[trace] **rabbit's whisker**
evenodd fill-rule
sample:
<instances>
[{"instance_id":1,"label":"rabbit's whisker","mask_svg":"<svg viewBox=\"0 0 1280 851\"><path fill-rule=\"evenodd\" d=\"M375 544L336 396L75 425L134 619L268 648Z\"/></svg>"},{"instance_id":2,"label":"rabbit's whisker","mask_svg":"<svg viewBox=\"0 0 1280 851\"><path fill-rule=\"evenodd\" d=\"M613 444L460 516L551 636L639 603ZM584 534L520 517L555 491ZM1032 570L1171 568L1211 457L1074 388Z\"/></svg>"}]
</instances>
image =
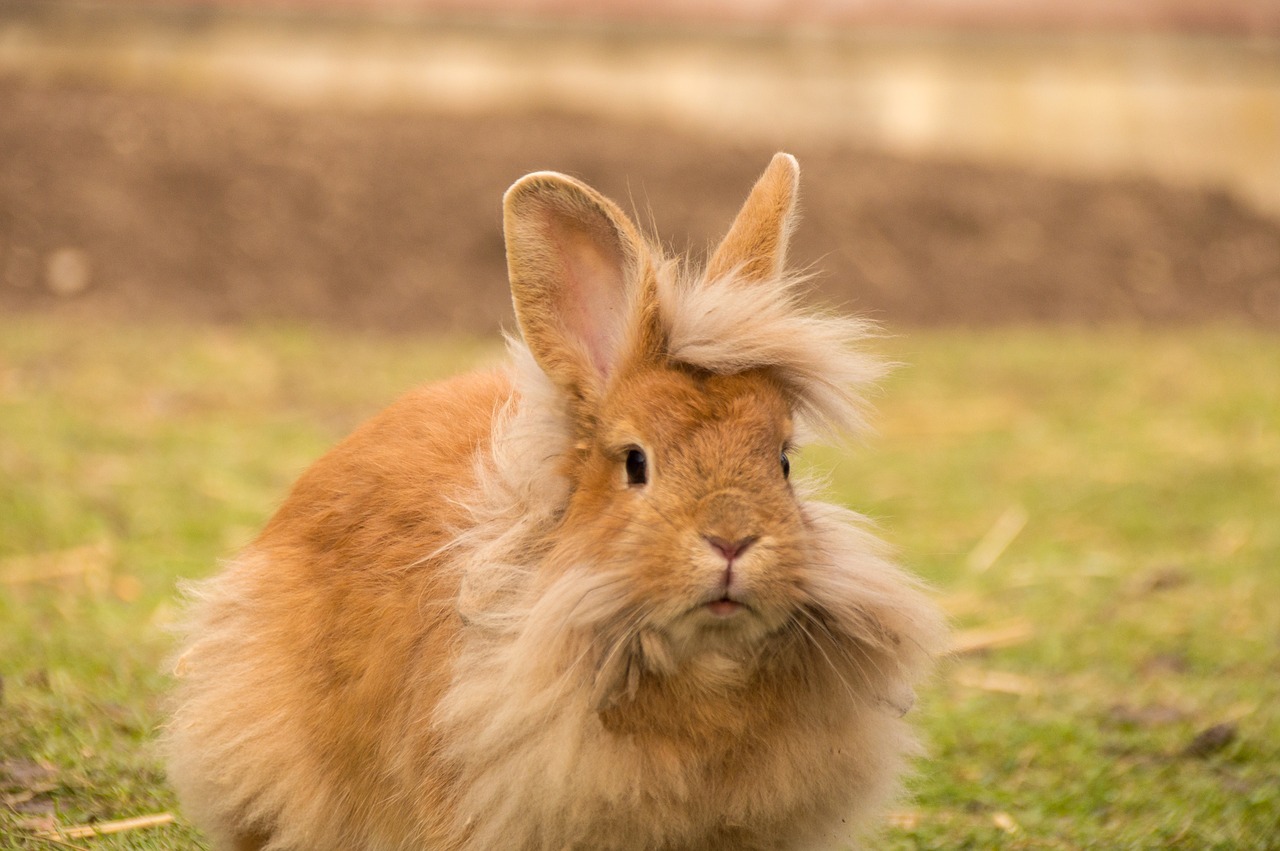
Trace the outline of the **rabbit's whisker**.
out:
<instances>
[{"instance_id":1,"label":"rabbit's whisker","mask_svg":"<svg viewBox=\"0 0 1280 851\"><path fill-rule=\"evenodd\" d=\"M808 639L808 644L819 652L840 684L848 694L851 700L856 703L858 699L855 692L842 673L832 660L820 643L800 620L791 621Z\"/></svg>"}]
</instances>

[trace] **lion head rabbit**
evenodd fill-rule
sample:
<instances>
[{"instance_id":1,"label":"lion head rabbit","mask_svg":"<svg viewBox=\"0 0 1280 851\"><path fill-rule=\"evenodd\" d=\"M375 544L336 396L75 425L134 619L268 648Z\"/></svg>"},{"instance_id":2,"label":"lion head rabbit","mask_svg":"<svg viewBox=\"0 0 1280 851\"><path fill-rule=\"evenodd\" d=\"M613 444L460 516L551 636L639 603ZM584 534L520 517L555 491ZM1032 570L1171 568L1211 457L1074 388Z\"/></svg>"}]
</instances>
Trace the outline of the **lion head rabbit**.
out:
<instances>
[{"instance_id":1,"label":"lion head rabbit","mask_svg":"<svg viewBox=\"0 0 1280 851\"><path fill-rule=\"evenodd\" d=\"M221 849L319 851L346 849L672 851L679 849L842 849L857 841L891 800L918 743L903 716L945 637L942 620L919 585L892 565L855 513L813 499L813 486L791 477L789 457L800 437L858 427L861 387L878 373L876 362L860 351L867 325L802 309L784 262L800 174L792 156L776 155L703 270L666 258L612 202L577 180L550 171L527 175L505 193L504 224L510 282L520 332L504 368L464 375L411 392L356 431L306 471L256 541L212 578L192 586L166 742L169 772L187 811Z\"/></svg>"}]
</instances>

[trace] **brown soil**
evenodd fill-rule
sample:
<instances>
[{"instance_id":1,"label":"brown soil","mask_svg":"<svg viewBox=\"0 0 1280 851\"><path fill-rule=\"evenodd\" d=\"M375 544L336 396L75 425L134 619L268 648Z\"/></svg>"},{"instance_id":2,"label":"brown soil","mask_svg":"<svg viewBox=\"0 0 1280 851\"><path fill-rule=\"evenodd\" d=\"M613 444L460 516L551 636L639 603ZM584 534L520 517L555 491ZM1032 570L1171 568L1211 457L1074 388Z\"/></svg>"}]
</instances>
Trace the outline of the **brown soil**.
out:
<instances>
[{"instance_id":1,"label":"brown soil","mask_svg":"<svg viewBox=\"0 0 1280 851\"><path fill-rule=\"evenodd\" d=\"M550 168L576 174L637 211L673 248L701 250L721 233L772 151L648 126L626 126L583 117L539 114L473 116L276 109L245 102L6 80L0 91L0 311L196 322L316 321L366 329L491 331L509 321L499 203L506 186L527 171ZM979 324L1044 321L1174 323L1225 320L1280 327L1280 225L1222 193L1184 190L1146 182L1096 182L1055 178L1012 170L900 159L864 151L799 144L804 214L792 257L819 272L817 287L829 302L897 324Z\"/></svg>"}]
</instances>

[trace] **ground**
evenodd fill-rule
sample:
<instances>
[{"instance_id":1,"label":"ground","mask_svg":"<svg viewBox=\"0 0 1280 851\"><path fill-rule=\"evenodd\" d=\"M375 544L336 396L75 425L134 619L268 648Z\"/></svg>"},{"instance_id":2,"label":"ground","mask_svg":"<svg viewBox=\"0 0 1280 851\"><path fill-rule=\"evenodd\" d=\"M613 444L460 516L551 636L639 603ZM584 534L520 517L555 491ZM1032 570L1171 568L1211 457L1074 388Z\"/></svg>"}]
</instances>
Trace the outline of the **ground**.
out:
<instances>
[{"instance_id":1,"label":"ground","mask_svg":"<svg viewBox=\"0 0 1280 851\"><path fill-rule=\"evenodd\" d=\"M772 151L645 125L621 125L579 116L533 113L478 116L354 110L282 110L229 99L0 79L0 311L221 323L281 319L375 330L492 332L509 320L500 219L501 192L528 170L556 169L584 178L631 209L675 250L701 249L720 235ZM820 293L834 305L900 325L1021 323L1027 321L1181 323L1213 319L1280 328L1280 225L1222 192L1176 188L1138 180L1091 182L967 164L911 161L868 151L798 142L791 148L802 164L802 221L793 256L815 272Z\"/></svg>"}]
</instances>

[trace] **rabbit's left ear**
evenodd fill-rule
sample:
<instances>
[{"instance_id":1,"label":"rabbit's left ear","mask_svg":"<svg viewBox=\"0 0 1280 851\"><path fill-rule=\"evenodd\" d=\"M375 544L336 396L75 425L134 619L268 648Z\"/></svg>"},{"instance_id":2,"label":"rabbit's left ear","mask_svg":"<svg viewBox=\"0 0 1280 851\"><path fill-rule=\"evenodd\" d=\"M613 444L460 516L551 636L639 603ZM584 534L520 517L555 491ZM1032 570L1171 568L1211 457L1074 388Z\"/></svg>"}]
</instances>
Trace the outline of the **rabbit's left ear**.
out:
<instances>
[{"instance_id":1,"label":"rabbit's left ear","mask_svg":"<svg viewBox=\"0 0 1280 851\"><path fill-rule=\"evenodd\" d=\"M795 158L789 154L777 152L761 177L757 181L727 234L708 262L706 277L709 281L732 273L748 281L763 281L779 276L785 267L787 248L795 217L795 206L798 193L799 167Z\"/></svg>"},{"instance_id":2,"label":"rabbit's left ear","mask_svg":"<svg viewBox=\"0 0 1280 851\"><path fill-rule=\"evenodd\" d=\"M504 230L509 274L516 316L526 343L542 370L561 388L581 397L594 397L622 359L632 335L632 315L645 297L651 275L646 246L629 219L615 204L581 182L556 172L537 172L518 180L504 195Z\"/></svg>"}]
</instances>

